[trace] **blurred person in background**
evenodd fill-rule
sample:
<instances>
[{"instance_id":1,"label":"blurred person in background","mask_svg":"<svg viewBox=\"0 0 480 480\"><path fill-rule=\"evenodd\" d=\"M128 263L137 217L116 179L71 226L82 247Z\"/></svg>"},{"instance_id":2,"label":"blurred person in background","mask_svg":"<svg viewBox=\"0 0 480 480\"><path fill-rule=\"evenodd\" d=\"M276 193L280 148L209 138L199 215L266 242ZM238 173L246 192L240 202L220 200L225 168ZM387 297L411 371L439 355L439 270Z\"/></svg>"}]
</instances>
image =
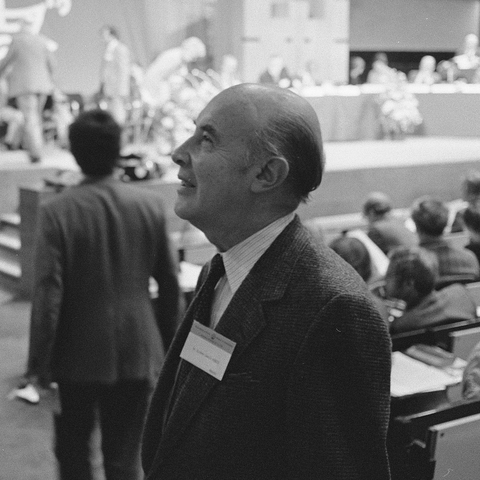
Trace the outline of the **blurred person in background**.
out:
<instances>
[{"instance_id":1,"label":"blurred person in background","mask_svg":"<svg viewBox=\"0 0 480 480\"><path fill-rule=\"evenodd\" d=\"M273 85L278 86L282 88L288 88L292 86L292 78L289 73L285 65L284 60L282 56L277 54L273 54L269 59L266 70L262 72L259 78L258 83L269 85Z\"/></svg>"},{"instance_id":2,"label":"blurred person in background","mask_svg":"<svg viewBox=\"0 0 480 480\"><path fill-rule=\"evenodd\" d=\"M359 85L365 83L366 79L366 64L365 60L361 57L357 56L353 56L350 60L349 80L349 84L354 85Z\"/></svg>"},{"instance_id":3,"label":"blurred person in background","mask_svg":"<svg viewBox=\"0 0 480 480\"><path fill-rule=\"evenodd\" d=\"M367 83L374 84L384 84L395 83L397 80L397 73L395 69L389 67L388 62L388 58L385 52L379 52L374 55L371 69L368 73L367 78Z\"/></svg>"},{"instance_id":4,"label":"blurred person in background","mask_svg":"<svg viewBox=\"0 0 480 480\"><path fill-rule=\"evenodd\" d=\"M20 24L20 31L13 36L11 44L6 55L0 62L0 76L6 76L8 83L8 96L15 101L17 107L23 115L24 121L24 133L25 145L28 151L31 163L40 162L44 144L42 115L46 100L48 95L52 94L54 87L53 77L55 68L55 61L47 38L39 34L35 33L32 21L28 19L23 19Z\"/></svg>"},{"instance_id":5,"label":"blurred person in background","mask_svg":"<svg viewBox=\"0 0 480 480\"><path fill-rule=\"evenodd\" d=\"M420 61L418 70L414 70L409 73L408 77L410 82L416 84L432 85L441 81L441 76L436 70L436 61L434 57L430 55L427 55L422 57Z\"/></svg>"},{"instance_id":6,"label":"blurred person in background","mask_svg":"<svg viewBox=\"0 0 480 480\"><path fill-rule=\"evenodd\" d=\"M241 83L241 82L238 70L238 61L236 57L230 54L228 54L223 56L220 68L218 75L219 75L218 79L220 83L222 89L224 89L232 86Z\"/></svg>"},{"instance_id":7,"label":"blurred person in background","mask_svg":"<svg viewBox=\"0 0 480 480\"><path fill-rule=\"evenodd\" d=\"M467 207L480 211L480 171L472 170L463 178L462 185L462 198L449 203L449 220L446 228L446 232L453 233L464 231L465 227L463 220L463 213Z\"/></svg>"},{"instance_id":8,"label":"blurred person in background","mask_svg":"<svg viewBox=\"0 0 480 480\"><path fill-rule=\"evenodd\" d=\"M465 227L468 232L469 236L469 243L464 247L473 252L477 258L480 264L480 211L472 207L468 207L463 213L463 220Z\"/></svg>"},{"instance_id":9,"label":"blurred person in background","mask_svg":"<svg viewBox=\"0 0 480 480\"><path fill-rule=\"evenodd\" d=\"M101 30L101 35L105 44L105 48L101 63L100 80L100 96L106 103L106 108L121 126L125 123L127 115L127 105L130 97L131 65L131 59L130 52L127 46L120 41L118 32L116 28L107 24Z\"/></svg>"},{"instance_id":10,"label":"blurred person in background","mask_svg":"<svg viewBox=\"0 0 480 480\"><path fill-rule=\"evenodd\" d=\"M180 46L168 49L158 55L152 63L146 68L144 78L143 89L147 99L151 103L156 106L162 106L170 97L170 92L171 88L169 82L170 77L177 75L185 78L189 72L189 65L194 62L206 57L206 45L198 37L189 37L182 42Z\"/></svg>"},{"instance_id":11,"label":"blurred person in background","mask_svg":"<svg viewBox=\"0 0 480 480\"><path fill-rule=\"evenodd\" d=\"M368 223L367 233L369 238L387 255L390 250L398 246L413 246L418 244L417 236L406 227L403 221L395 217L392 212L392 203L390 197L382 192L371 192L368 196L363 205L363 214Z\"/></svg>"}]
</instances>

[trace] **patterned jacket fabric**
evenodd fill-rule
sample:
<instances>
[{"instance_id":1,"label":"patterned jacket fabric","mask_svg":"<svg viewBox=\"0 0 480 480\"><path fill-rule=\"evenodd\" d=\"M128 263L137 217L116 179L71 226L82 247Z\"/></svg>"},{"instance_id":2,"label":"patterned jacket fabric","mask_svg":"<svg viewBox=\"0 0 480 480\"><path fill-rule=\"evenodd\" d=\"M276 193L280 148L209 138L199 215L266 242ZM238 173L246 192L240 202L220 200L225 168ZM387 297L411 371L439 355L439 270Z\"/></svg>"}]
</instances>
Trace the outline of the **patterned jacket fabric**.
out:
<instances>
[{"instance_id":1,"label":"patterned jacket fabric","mask_svg":"<svg viewBox=\"0 0 480 480\"><path fill-rule=\"evenodd\" d=\"M168 353L151 405L144 434L143 464L147 479L284 479L365 480L390 478L386 444L390 399L390 342L387 328L372 303L365 286L355 271L331 250L315 241L296 217L284 230L255 265L237 291L216 327L217 332L237 343L222 382L193 366L172 400L170 414L165 422L165 411L177 369L180 353L190 330L196 303L194 299Z\"/></svg>"}]
</instances>

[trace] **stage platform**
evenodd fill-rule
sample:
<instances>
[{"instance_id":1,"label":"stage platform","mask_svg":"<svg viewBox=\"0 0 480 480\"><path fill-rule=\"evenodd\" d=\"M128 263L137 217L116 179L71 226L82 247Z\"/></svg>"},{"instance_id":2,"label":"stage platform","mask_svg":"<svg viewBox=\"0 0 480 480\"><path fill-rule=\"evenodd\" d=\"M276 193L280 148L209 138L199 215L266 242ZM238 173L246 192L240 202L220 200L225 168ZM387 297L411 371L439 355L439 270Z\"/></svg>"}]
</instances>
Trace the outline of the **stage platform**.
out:
<instances>
[{"instance_id":1,"label":"stage platform","mask_svg":"<svg viewBox=\"0 0 480 480\"><path fill-rule=\"evenodd\" d=\"M330 142L325 144L326 158L326 172L321 186L317 191L312 193L311 201L301 207L300 213L303 218L360 212L363 201L369 192L376 190L384 191L390 195L396 208L405 208L410 206L415 198L427 194L434 195L447 202L460 197L462 177L472 169L480 169L480 138L408 137L404 140L394 141L374 141Z\"/></svg>"},{"instance_id":2,"label":"stage platform","mask_svg":"<svg viewBox=\"0 0 480 480\"><path fill-rule=\"evenodd\" d=\"M35 185L43 182L43 179L54 175L60 170L78 170L78 167L70 153L64 150L48 146L42 159L41 163L35 164L30 163L28 155L25 151L0 151L0 214L15 212L19 204L19 187L24 186Z\"/></svg>"},{"instance_id":3,"label":"stage platform","mask_svg":"<svg viewBox=\"0 0 480 480\"><path fill-rule=\"evenodd\" d=\"M390 194L396 208L409 207L415 198L425 194L433 194L446 201L460 197L462 176L472 169L480 169L480 138L408 137L404 140L385 141L325 142L326 170L321 188L312 194L311 201L301 207L300 214L304 218L360 212L362 201L371 190L380 190ZM16 211L18 205L18 187L41 183L44 178L54 175L58 170L78 170L70 152L51 147L47 152L41 164L30 164L26 152L0 152L0 213ZM176 174L174 166L160 187L164 191L167 210L173 216L173 205L176 195Z\"/></svg>"}]
</instances>

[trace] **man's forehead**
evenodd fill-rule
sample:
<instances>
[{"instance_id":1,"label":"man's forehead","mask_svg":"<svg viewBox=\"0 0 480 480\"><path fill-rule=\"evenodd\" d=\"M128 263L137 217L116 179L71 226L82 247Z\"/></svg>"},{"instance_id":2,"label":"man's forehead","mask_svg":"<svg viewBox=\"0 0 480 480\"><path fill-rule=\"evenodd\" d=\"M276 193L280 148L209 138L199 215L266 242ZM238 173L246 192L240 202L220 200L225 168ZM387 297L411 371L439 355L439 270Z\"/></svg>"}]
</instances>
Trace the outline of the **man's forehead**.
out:
<instances>
[{"instance_id":1,"label":"man's forehead","mask_svg":"<svg viewBox=\"0 0 480 480\"><path fill-rule=\"evenodd\" d=\"M252 101L245 97L229 95L218 95L207 105L197 118L196 124L201 128L213 129L217 131L227 128L234 125L238 128L244 126L257 127L259 123L259 116L257 107Z\"/></svg>"}]
</instances>

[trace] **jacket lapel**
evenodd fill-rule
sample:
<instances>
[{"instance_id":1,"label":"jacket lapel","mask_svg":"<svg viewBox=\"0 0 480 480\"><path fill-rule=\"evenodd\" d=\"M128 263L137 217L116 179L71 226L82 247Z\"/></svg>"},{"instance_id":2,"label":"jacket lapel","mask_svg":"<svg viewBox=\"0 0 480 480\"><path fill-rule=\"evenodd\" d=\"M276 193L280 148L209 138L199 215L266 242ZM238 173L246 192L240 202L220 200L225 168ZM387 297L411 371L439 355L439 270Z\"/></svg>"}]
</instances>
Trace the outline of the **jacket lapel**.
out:
<instances>
[{"instance_id":1,"label":"jacket lapel","mask_svg":"<svg viewBox=\"0 0 480 480\"><path fill-rule=\"evenodd\" d=\"M262 302L275 300L282 297L288 284L292 269L307 242L307 235L297 217L280 235L255 265L234 296L219 322L215 331L237 343L226 373L241 357L246 349L267 324L262 307ZM189 370L184 384L180 388L161 439L158 458L166 458L160 451L174 448L187 426L198 411L209 394L217 385L219 381L196 367L189 365ZM195 303L195 299L187 314L184 322L169 353L164 369L170 371L170 383L163 386L171 388L180 353L191 326Z\"/></svg>"}]
</instances>

